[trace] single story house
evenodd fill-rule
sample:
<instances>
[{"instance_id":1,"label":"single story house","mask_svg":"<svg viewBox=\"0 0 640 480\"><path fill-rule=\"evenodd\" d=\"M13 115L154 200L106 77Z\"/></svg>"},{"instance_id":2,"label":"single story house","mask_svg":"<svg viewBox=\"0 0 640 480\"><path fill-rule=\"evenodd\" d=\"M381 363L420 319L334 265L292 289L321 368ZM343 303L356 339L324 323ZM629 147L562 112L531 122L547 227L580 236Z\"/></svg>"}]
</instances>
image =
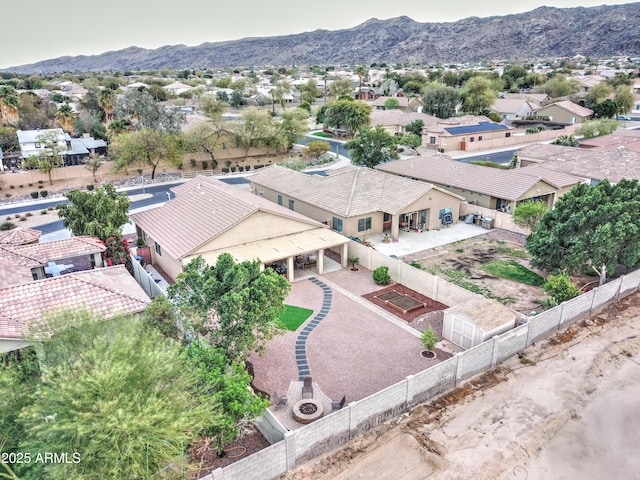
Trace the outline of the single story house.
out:
<instances>
[{"instance_id":1,"label":"single story house","mask_svg":"<svg viewBox=\"0 0 640 480\"><path fill-rule=\"evenodd\" d=\"M490 109L499 115L504 120L523 119L530 115L539 105L531 102L525 99L517 99L497 98L491 106Z\"/></svg>"},{"instance_id":2,"label":"single story house","mask_svg":"<svg viewBox=\"0 0 640 480\"><path fill-rule=\"evenodd\" d=\"M151 249L152 263L157 265L174 280L186 264L200 255L212 265L222 253L229 253L238 261L259 259L265 266L276 265L278 271L286 274L289 281L295 281L296 267L313 268L319 274L323 274L328 249L339 257L341 267L347 267L347 247L348 239L332 231L325 225L305 216L290 202L287 207L278 205L252 193L227 184L211 177L199 176L171 190L176 196L160 207L130 215L140 236Z\"/></svg>"},{"instance_id":3,"label":"single story house","mask_svg":"<svg viewBox=\"0 0 640 480\"><path fill-rule=\"evenodd\" d=\"M575 147L564 147L552 145L531 145L520 149L516 153L520 163L523 167L536 164L541 165L548 170L552 170L572 175L579 178L583 181L594 185L605 179L613 183L617 183L623 179L631 180L635 179L640 180L640 152L626 147L584 149Z\"/></svg>"},{"instance_id":4,"label":"single story house","mask_svg":"<svg viewBox=\"0 0 640 480\"><path fill-rule=\"evenodd\" d=\"M189 91L193 89L193 87L177 81L162 87L165 90L172 96L177 96L185 92Z\"/></svg>"},{"instance_id":5,"label":"single story house","mask_svg":"<svg viewBox=\"0 0 640 480\"><path fill-rule=\"evenodd\" d=\"M424 148L432 149L453 150L466 150L466 143L479 142L491 139L510 137L513 131L511 127L499 123L493 122L486 117L482 116L470 116L453 117L425 127L422 134Z\"/></svg>"},{"instance_id":6,"label":"single story house","mask_svg":"<svg viewBox=\"0 0 640 480\"><path fill-rule=\"evenodd\" d=\"M415 97L396 96L396 97L380 96L371 103L374 110L385 110L385 102L390 99L394 99L398 101L399 105L395 110L400 110L404 112L417 112L421 110L422 106L422 102L419 98Z\"/></svg>"},{"instance_id":7,"label":"single story house","mask_svg":"<svg viewBox=\"0 0 640 480\"><path fill-rule=\"evenodd\" d=\"M44 142L50 136L55 135L55 140L60 150L60 154L65 165L78 165L83 163L83 159L91 155L107 154L107 143L103 140L94 138L89 136L85 136L78 138L72 138L60 128L53 129L23 130L16 131L17 135L22 159L26 160L31 156L50 155L50 150Z\"/></svg>"},{"instance_id":8,"label":"single story house","mask_svg":"<svg viewBox=\"0 0 640 480\"><path fill-rule=\"evenodd\" d=\"M545 201L551 208L559 197L581 182L581 179L566 175L558 176L556 171L542 169L527 174L520 169L505 170L455 161L444 154L428 157L424 156L398 160L381 164L376 167L380 171L432 184L462 197L469 203L509 213L513 212L518 202L531 199Z\"/></svg>"},{"instance_id":9,"label":"single story house","mask_svg":"<svg viewBox=\"0 0 640 480\"><path fill-rule=\"evenodd\" d=\"M537 117L543 117L548 118L549 121L568 124L579 124L591 119L593 115L593 110L579 105L568 100L564 100L541 107L535 110L532 114Z\"/></svg>"},{"instance_id":10,"label":"single story house","mask_svg":"<svg viewBox=\"0 0 640 480\"><path fill-rule=\"evenodd\" d=\"M442 120L436 117L422 113L416 112L411 112L407 113L397 108L392 110L372 110L370 117L370 125L375 126L380 125L389 133L396 136L402 136L406 131L405 129L406 125L416 120L422 120L425 126L432 125Z\"/></svg>"},{"instance_id":11,"label":"single story house","mask_svg":"<svg viewBox=\"0 0 640 480\"><path fill-rule=\"evenodd\" d=\"M69 309L78 309L83 308L100 314L107 318L122 314L133 314L142 312L150 302L150 299L123 265L113 267L77 272L66 275L26 282L15 285L0 287L0 353L16 350L28 346L29 329L31 322L40 319L48 313Z\"/></svg>"},{"instance_id":12,"label":"single story house","mask_svg":"<svg viewBox=\"0 0 640 480\"><path fill-rule=\"evenodd\" d=\"M292 209L331 227L334 231L350 237L363 237L367 235L389 233L393 240L397 240L400 227L407 230L430 230L440 228L443 223L443 214L450 213L454 223L458 218L460 201L462 197L433 185L402 178L364 167L350 166L330 171L327 176L309 175L277 166L272 166L258 170L250 179L251 192L279 205L287 205Z\"/></svg>"}]
</instances>

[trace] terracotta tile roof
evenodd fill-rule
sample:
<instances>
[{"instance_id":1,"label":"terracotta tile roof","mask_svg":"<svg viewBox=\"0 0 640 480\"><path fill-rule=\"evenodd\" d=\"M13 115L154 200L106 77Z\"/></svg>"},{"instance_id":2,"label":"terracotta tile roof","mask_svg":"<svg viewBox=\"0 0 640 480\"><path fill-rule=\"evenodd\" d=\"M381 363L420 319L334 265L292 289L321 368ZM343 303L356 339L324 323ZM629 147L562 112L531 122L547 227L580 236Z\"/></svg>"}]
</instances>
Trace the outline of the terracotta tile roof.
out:
<instances>
[{"instance_id":1,"label":"terracotta tile roof","mask_svg":"<svg viewBox=\"0 0 640 480\"><path fill-rule=\"evenodd\" d=\"M123 265L120 266L90 270L31 282L20 285L0 289L0 338L21 339L28 333L29 323L32 319L39 318L45 313L63 309L86 308L107 318L123 313L135 313L143 311L150 300Z\"/></svg>"},{"instance_id":2,"label":"terracotta tile roof","mask_svg":"<svg viewBox=\"0 0 640 480\"><path fill-rule=\"evenodd\" d=\"M425 181L480 193L511 201L519 200L525 192L534 186L537 182L542 181L550 185L556 186L536 175L531 175L520 172L521 169L507 170L492 168L453 160L445 155L428 157L416 157L389 162L376 166L379 170Z\"/></svg>"},{"instance_id":3,"label":"terracotta tile roof","mask_svg":"<svg viewBox=\"0 0 640 480\"><path fill-rule=\"evenodd\" d=\"M131 219L150 236L172 257L176 259L182 258L228 229L244 220L250 215L258 211L263 211L293 219L314 226L324 226L319 223L285 207L273 203L246 190L242 190L210 177L199 176L172 189L176 196L160 207L131 215Z\"/></svg>"},{"instance_id":4,"label":"terracotta tile roof","mask_svg":"<svg viewBox=\"0 0 640 480\"><path fill-rule=\"evenodd\" d=\"M536 149L531 146L519 150L516 154L534 158L542 161L545 168L564 172L576 176L588 179L602 180L607 179L612 183L616 183L623 179L631 180L635 179L640 180L640 153L624 146L606 149L594 148L588 149L569 147L560 147L564 150L557 150L554 154L552 149Z\"/></svg>"},{"instance_id":5,"label":"terracotta tile roof","mask_svg":"<svg viewBox=\"0 0 640 480\"><path fill-rule=\"evenodd\" d=\"M436 187L430 184L383 173L369 168L350 166L331 171L328 176L310 175L275 166L271 166L260 170L250 178L252 184L280 192L287 196L312 205L321 206L328 211L343 217L351 217L381 211L392 214L398 214L408 205L414 202Z\"/></svg>"},{"instance_id":6,"label":"terracotta tile roof","mask_svg":"<svg viewBox=\"0 0 640 480\"><path fill-rule=\"evenodd\" d=\"M583 140L580 141L580 146L584 148L604 148L608 149L620 146L624 146L627 148L637 151L640 146L640 131L631 130L629 131L635 133L630 135L617 131L612 134Z\"/></svg>"},{"instance_id":7,"label":"terracotta tile roof","mask_svg":"<svg viewBox=\"0 0 640 480\"><path fill-rule=\"evenodd\" d=\"M19 227L16 228L8 231L0 232L0 244L7 245L22 245L37 242L42 233L37 230Z\"/></svg>"},{"instance_id":8,"label":"terracotta tile roof","mask_svg":"<svg viewBox=\"0 0 640 480\"><path fill-rule=\"evenodd\" d=\"M581 178L575 176L561 171L545 168L544 164L537 164L520 168L515 171L537 177L554 186L561 188L574 186L583 181Z\"/></svg>"},{"instance_id":9,"label":"terracotta tile roof","mask_svg":"<svg viewBox=\"0 0 640 480\"><path fill-rule=\"evenodd\" d=\"M404 126L413 121L419 119L423 120L425 126L432 125L441 121L439 118L422 113L414 112L404 112L398 109L392 110L372 110L370 118L370 125L374 126L377 125L400 125Z\"/></svg>"},{"instance_id":10,"label":"terracotta tile roof","mask_svg":"<svg viewBox=\"0 0 640 480\"><path fill-rule=\"evenodd\" d=\"M96 237L82 236L48 242L23 245L0 245L0 256L4 255L3 250L42 264L52 261L76 257L96 253L103 252L107 249L102 242Z\"/></svg>"},{"instance_id":11,"label":"terracotta tile roof","mask_svg":"<svg viewBox=\"0 0 640 480\"><path fill-rule=\"evenodd\" d=\"M0 288L2 288L29 282L33 280L31 267L39 266L37 263L31 266L21 264L20 261L26 260L22 257L12 257L9 255L5 256L0 256Z\"/></svg>"},{"instance_id":12,"label":"terracotta tile roof","mask_svg":"<svg viewBox=\"0 0 640 480\"><path fill-rule=\"evenodd\" d=\"M592 116L594 112L590 109L581 106L575 103L568 100L564 100L547 105L536 110L535 113L546 111L544 110L554 106L565 110L579 117L588 117Z\"/></svg>"}]
</instances>

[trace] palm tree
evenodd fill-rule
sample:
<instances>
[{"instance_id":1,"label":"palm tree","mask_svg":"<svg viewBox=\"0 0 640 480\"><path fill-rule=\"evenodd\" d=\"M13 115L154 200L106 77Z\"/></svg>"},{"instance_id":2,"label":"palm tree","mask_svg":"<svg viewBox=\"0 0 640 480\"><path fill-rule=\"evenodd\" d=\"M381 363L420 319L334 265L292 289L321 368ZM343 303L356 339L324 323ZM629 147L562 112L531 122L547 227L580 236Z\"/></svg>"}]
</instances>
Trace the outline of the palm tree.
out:
<instances>
[{"instance_id":1,"label":"palm tree","mask_svg":"<svg viewBox=\"0 0 640 480\"><path fill-rule=\"evenodd\" d=\"M72 132L74 123L77 118L77 116L68 104L62 104L58 109L55 114L55 118L59 121L63 129L68 132Z\"/></svg>"},{"instance_id":2,"label":"palm tree","mask_svg":"<svg viewBox=\"0 0 640 480\"><path fill-rule=\"evenodd\" d=\"M116 96L114 91L108 88L106 88L100 91L99 98L100 105L105 113L105 122L107 126L109 125L114 108L116 99Z\"/></svg>"},{"instance_id":3,"label":"palm tree","mask_svg":"<svg viewBox=\"0 0 640 480\"><path fill-rule=\"evenodd\" d=\"M356 74L358 75L359 81L358 99L361 100L362 98L362 91L363 79L366 75L367 71L365 67L361 65L356 68Z\"/></svg>"}]
</instances>

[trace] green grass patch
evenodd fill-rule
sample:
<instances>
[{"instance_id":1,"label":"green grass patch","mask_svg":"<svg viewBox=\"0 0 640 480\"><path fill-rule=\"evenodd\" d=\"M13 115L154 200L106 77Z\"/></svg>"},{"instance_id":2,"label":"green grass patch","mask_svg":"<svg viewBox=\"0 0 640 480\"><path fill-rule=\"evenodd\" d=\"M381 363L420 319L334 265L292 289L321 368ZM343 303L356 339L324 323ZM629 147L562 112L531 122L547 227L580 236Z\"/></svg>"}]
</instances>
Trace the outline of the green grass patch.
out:
<instances>
[{"instance_id":1,"label":"green grass patch","mask_svg":"<svg viewBox=\"0 0 640 480\"><path fill-rule=\"evenodd\" d=\"M504 255L515 258L528 258L529 254L525 250L521 249L515 249L500 245L496 249L497 252Z\"/></svg>"},{"instance_id":2,"label":"green grass patch","mask_svg":"<svg viewBox=\"0 0 640 480\"><path fill-rule=\"evenodd\" d=\"M540 286L544 283L544 279L539 275L523 266L514 260L496 260L481 266L482 270L496 277L510 280L533 286Z\"/></svg>"},{"instance_id":3,"label":"green grass patch","mask_svg":"<svg viewBox=\"0 0 640 480\"><path fill-rule=\"evenodd\" d=\"M509 165L505 165L499 164L489 161L472 161L471 164L489 167L494 168L507 170L513 168Z\"/></svg>"},{"instance_id":4,"label":"green grass patch","mask_svg":"<svg viewBox=\"0 0 640 480\"><path fill-rule=\"evenodd\" d=\"M334 137L330 134L323 132L315 132L311 135L314 136L325 138L332 138Z\"/></svg>"},{"instance_id":5,"label":"green grass patch","mask_svg":"<svg viewBox=\"0 0 640 480\"><path fill-rule=\"evenodd\" d=\"M290 331L295 331L304 323L306 319L310 317L313 312L313 310L303 308L289 305L285 305L285 309L283 313L279 317L280 322Z\"/></svg>"}]
</instances>

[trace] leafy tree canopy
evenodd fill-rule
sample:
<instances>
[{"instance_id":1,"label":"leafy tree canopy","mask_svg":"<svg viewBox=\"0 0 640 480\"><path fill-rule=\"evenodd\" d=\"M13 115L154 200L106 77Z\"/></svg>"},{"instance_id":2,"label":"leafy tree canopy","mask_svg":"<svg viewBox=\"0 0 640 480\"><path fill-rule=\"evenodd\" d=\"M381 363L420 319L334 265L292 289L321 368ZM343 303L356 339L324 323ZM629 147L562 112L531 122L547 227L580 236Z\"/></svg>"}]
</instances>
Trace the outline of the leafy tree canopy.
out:
<instances>
[{"instance_id":1,"label":"leafy tree canopy","mask_svg":"<svg viewBox=\"0 0 640 480\"><path fill-rule=\"evenodd\" d=\"M151 178L154 179L157 167L164 162L175 166L182 165L182 152L178 135L170 132L148 128L120 134L113 140L112 153L115 158L114 167L116 171L126 169L131 166L138 165L151 167Z\"/></svg>"},{"instance_id":2,"label":"leafy tree canopy","mask_svg":"<svg viewBox=\"0 0 640 480\"><path fill-rule=\"evenodd\" d=\"M70 203L61 204L56 207L65 227L70 229L74 235L94 235L104 241L113 236L121 236L122 227L128 220L128 210L131 203L125 193L118 194L112 184L106 184L92 192L77 190L72 190L66 195Z\"/></svg>"},{"instance_id":3,"label":"leafy tree canopy","mask_svg":"<svg viewBox=\"0 0 640 480\"><path fill-rule=\"evenodd\" d=\"M497 91L494 87L489 79L480 76L476 76L469 79L465 84L462 91L463 109L467 112L476 115L486 114L497 97Z\"/></svg>"},{"instance_id":4,"label":"leafy tree canopy","mask_svg":"<svg viewBox=\"0 0 640 480\"><path fill-rule=\"evenodd\" d=\"M460 95L458 90L452 87L447 86L437 82L434 82L427 85L423 91L423 113L443 119L449 118L455 115L456 107L460 100Z\"/></svg>"},{"instance_id":5,"label":"leafy tree canopy","mask_svg":"<svg viewBox=\"0 0 640 480\"><path fill-rule=\"evenodd\" d=\"M564 271L569 274L591 269L599 275L601 284L606 280L608 272L613 272L618 265L636 267L640 262L640 219L637 213L640 208L640 185L637 180L630 181L624 180L613 186L606 180L595 186L580 184L558 200L554 208L543 217L539 229L527 238L527 248L532 255L532 265L552 273Z\"/></svg>"},{"instance_id":6,"label":"leafy tree canopy","mask_svg":"<svg viewBox=\"0 0 640 480\"><path fill-rule=\"evenodd\" d=\"M610 134L617 130L619 125L618 121L610 119L601 119L584 122L575 132L576 135L582 136L587 139Z\"/></svg>"},{"instance_id":7,"label":"leafy tree canopy","mask_svg":"<svg viewBox=\"0 0 640 480\"><path fill-rule=\"evenodd\" d=\"M114 110L115 118L121 120L128 120L137 129L146 129L161 130L176 133L180 132L182 125L186 122L184 114L176 110L164 109L147 91L133 90L129 90L118 101Z\"/></svg>"},{"instance_id":8,"label":"leafy tree canopy","mask_svg":"<svg viewBox=\"0 0 640 480\"><path fill-rule=\"evenodd\" d=\"M371 168L379 164L398 157L395 138L379 125L377 125L373 128L369 127L364 127L354 136L353 140L346 142L345 146L347 147L352 158L353 165L363 166Z\"/></svg>"},{"instance_id":9,"label":"leafy tree canopy","mask_svg":"<svg viewBox=\"0 0 640 480\"><path fill-rule=\"evenodd\" d=\"M541 201L528 200L518 203L513 214L513 219L516 224L527 228L532 232L536 231L539 226L541 220L549 210L549 209L546 203Z\"/></svg>"},{"instance_id":10,"label":"leafy tree canopy","mask_svg":"<svg viewBox=\"0 0 640 480\"><path fill-rule=\"evenodd\" d=\"M352 100L334 100L326 105L326 107L323 111L324 115L323 122L326 127L332 127L345 130L352 134L362 127L369 124L372 106L364 102Z\"/></svg>"},{"instance_id":11,"label":"leafy tree canopy","mask_svg":"<svg viewBox=\"0 0 640 480\"><path fill-rule=\"evenodd\" d=\"M219 256L215 265L209 266L202 257L197 257L186 265L182 273L178 275L176 283L168 288L168 295L193 330L209 339L215 345L224 349L231 360L244 358L253 350L261 351L268 340L283 330L278 317L284 308L284 300L289 291L290 286L286 279L271 269L260 272L260 260L235 263L231 255L226 253Z\"/></svg>"}]
</instances>

